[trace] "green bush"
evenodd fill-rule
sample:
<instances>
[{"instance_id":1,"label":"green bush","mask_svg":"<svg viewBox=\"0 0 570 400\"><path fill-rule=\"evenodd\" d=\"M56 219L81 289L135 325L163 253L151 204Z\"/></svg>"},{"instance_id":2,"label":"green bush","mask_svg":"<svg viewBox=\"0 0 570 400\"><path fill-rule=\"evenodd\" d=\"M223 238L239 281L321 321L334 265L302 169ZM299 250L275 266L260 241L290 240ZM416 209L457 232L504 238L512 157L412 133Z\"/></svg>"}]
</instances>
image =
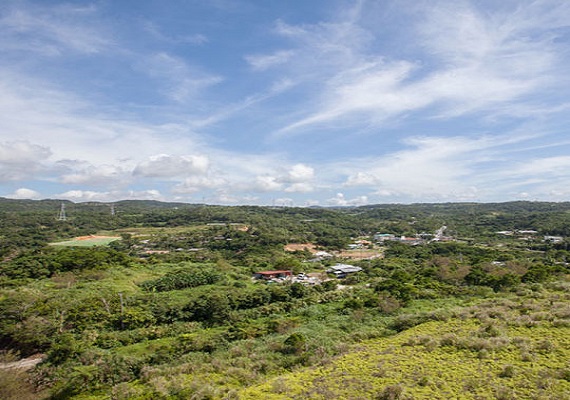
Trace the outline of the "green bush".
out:
<instances>
[{"instance_id":1,"label":"green bush","mask_svg":"<svg viewBox=\"0 0 570 400\"><path fill-rule=\"evenodd\" d=\"M211 268L195 268L191 270L180 270L168 273L160 278L143 282L140 285L144 290L160 292L176 290L214 284L222 279L222 275L217 271Z\"/></svg>"}]
</instances>

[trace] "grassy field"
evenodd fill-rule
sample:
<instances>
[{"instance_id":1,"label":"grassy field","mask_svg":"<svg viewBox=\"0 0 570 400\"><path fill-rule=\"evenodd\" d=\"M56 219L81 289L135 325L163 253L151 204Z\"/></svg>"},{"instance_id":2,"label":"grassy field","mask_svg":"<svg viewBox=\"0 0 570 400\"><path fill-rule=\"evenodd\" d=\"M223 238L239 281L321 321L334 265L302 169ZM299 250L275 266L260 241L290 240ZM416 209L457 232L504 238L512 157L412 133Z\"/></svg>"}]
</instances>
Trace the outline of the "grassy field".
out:
<instances>
[{"instance_id":1,"label":"grassy field","mask_svg":"<svg viewBox=\"0 0 570 400\"><path fill-rule=\"evenodd\" d=\"M551 294L542 298L526 298L500 299L460 310L447 320L426 322L392 337L363 342L353 351L319 367L304 369L277 377L262 384L248 388L240 393L239 399L463 399L570 399L570 309L567 295Z\"/></svg>"},{"instance_id":2,"label":"grassy field","mask_svg":"<svg viewBox=\"0 0 570 400\"><path fill-rule=\"evenodd\" d=\"M84 247L105 246L112 242L117 240L121 240L121 238L116 236L100 236L93 235L89 236L84 236L75 238L71 240L53 243L51 243L52 246L73 247Z\"/></svg>"}]
</instances>

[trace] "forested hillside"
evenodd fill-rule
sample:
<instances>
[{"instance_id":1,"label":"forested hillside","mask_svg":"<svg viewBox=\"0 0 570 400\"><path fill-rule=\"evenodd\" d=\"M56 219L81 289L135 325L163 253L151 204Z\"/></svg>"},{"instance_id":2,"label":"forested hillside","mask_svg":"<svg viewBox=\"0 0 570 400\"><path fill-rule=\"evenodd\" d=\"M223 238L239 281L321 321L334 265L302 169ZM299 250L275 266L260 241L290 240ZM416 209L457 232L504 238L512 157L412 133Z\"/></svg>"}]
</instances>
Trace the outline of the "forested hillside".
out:
<instances>
[{"instance_id":1,"label":"forested hillside","mask_svg":"<svg viewBox=\"0 0 570 400\"><path fill-rule=\"evenodd\" d=\"M110 399L367 398L390 399L570 398L569 340L570 334L570 290L569 273L570 203L519 202L491 204L466 203L389 205L344 208L236 207L129 201L110 204L0 199L0 346L3 362L0 369L0 399ZM11 363L29 356L41 361L32 368L20 368Z\"/></svg>"}]
</instances>

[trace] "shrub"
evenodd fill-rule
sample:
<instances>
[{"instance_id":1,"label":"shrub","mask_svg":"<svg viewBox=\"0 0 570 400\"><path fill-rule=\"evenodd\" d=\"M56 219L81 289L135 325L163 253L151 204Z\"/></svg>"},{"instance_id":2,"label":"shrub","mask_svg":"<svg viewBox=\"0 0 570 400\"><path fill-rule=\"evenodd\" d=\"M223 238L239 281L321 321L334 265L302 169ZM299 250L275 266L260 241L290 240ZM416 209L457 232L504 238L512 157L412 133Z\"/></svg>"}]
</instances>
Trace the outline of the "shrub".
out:
<instances>
[{"instance_id":1,"label":"shrub","mask_svg":"<svg viewBox=\"0 0 570 400\"><path fill-rule=\"evenodd\" d=\"M296 332L288 337L284 342L285 348L284 346L283 352L289 354L299 354L307 350L307 341L304 335L300 333Z\"/></svg>"},{"instance_id":2,"label":"shrub","mask_svg":"<svg viewBox=\"0 0 570 400\"><path fill-rule=\"evenodd\" d=\"M155 291L159 292L184 289L206 285L213 284L221 280L222 276L220 273L210 268L194 268L190 270L180 270L168 273L160 278L143 282L139 285L146 291Z\"/></svg>"},{"instance_id":3,"label":"shrub","mask_svg":"<svg viewBox=\"0 0 570 400\"><path fill-rule=\"evenodd\" d=\"M396 385L390 385L385 387L376 397L377 400L397 400L402 398L403 391L404 391L402 386L398 384L394 384Z\"/></svg>"}]
</instances>

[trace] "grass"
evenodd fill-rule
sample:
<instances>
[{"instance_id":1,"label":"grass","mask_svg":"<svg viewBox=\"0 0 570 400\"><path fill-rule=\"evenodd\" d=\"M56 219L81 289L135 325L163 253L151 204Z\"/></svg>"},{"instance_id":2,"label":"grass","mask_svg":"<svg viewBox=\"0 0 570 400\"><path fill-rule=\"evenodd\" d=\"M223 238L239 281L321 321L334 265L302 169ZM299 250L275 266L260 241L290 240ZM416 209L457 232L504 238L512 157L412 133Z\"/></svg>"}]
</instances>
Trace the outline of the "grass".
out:
<instances>
[{"instance_id":1,"label":"grass","mask_svg":"<svg viewBox=\"0 0 570 400\"><path fill-rule=\"evenodd\" d=\"M528 314L528 298L493 299L486 303L456 310L455 315L447 321L432 321L426 322L391 337L364 341L351 351L327 364L281 375L261 384L245 389L239 393L239 399L372 399L377 398L412 399L518 399L529 398L562 399L570 398L570 327L538 314L529 320L521 317ZM531 300L535 310L546 310L569 299L556 295Z\"/></svg>"},{"instance_id":2,"label":"grass","mask_svg":"<svg viewBox=\"0 0 570 400\"><path fill-rule=\"evenodd\" d=\"M121 240L121 237L105 236L94 236L88 237L75 238L71 240L53 243L51 243L52 246L67 247L85 247L106 246L114 241Z\"/></svg>"}]
</instances>

